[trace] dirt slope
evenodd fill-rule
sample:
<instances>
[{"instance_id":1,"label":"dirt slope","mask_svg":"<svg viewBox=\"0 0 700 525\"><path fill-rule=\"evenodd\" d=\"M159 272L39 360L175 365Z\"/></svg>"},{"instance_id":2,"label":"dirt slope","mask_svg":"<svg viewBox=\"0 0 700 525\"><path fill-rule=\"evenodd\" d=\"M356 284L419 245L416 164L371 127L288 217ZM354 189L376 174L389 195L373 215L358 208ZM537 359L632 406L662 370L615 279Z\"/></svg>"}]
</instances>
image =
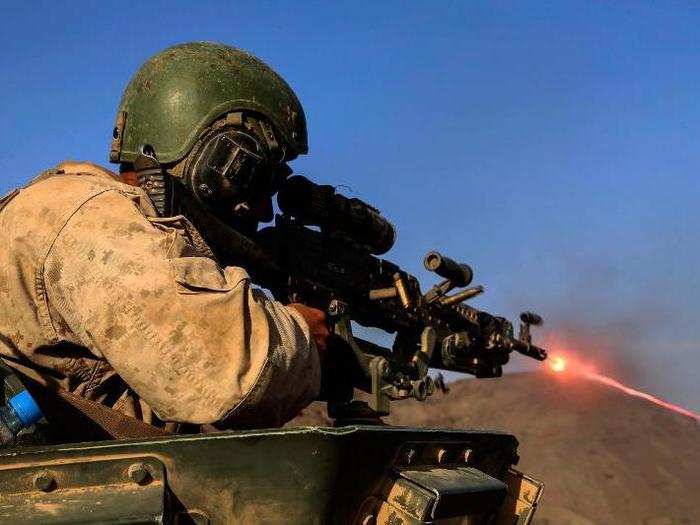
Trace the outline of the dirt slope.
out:
<instances>
[{"instance_id":1,"label":"dirt slope","mask_svg":"<svg viewBox=\"0 0 700 525\"><path fill-rule=\"evenodd\" d=\"M394 403L389 422L395 425L462 428L474 427L508 430L520 439L520 469L546 482L545 494L537 519L538 524L646 524L651 525L700 524L700 426L693 420L587 379L555 376L545 373L521 373L490 380L464 380L452 384L449 395L437 394L425 403L409 402ZM318 403L310 408L292 424L322 424L326 422L323 407Z\"/></svg>"}]
</instances>

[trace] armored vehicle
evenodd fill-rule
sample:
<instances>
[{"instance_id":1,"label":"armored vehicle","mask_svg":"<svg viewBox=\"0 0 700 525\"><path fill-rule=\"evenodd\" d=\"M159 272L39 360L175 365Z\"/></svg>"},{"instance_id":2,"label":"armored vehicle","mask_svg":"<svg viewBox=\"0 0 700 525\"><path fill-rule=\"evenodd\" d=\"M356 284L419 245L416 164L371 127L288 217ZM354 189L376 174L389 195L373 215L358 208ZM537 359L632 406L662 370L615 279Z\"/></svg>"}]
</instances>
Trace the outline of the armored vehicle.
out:
<instances>
[{"instance_id":1,"label":"armored vehicle","mask_svg":"<svg viewBox=\"0 0 700 525\"><path fill-rule=\"evenodd\" d=\"M349 426L340 428L311 427L84 443L4 450L0 455L0 523L74 524L79 523L120 524L164 523L169 524L307 524L320 523L408 525L413 524L529 524L541 493L542 484L512 469L517 459L517 441L511 434L477 431L454 431L364 426Z\"/></svg>"}]
</instances>

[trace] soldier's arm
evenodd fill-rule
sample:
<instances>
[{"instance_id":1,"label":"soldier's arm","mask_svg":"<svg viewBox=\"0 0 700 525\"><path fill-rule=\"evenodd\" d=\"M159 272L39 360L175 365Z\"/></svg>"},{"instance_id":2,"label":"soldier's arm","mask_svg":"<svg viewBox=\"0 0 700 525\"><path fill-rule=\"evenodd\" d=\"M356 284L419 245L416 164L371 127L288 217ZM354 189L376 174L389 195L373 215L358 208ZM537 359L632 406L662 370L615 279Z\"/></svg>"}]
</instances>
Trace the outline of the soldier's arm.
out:
<instances>
[{"instance_id":1,"label":"soldier's arm","mask_svg":"<svg viewBox=\"0 0 700 525\"><path fill-rule=\"evenodd\" d=\"M233 267L222 269L210 258L184 256L193 254L191 247L175 224L159 224L147 218L137 207L136 199L116 191L107 191L84 204L70 219L49 252L45 267L46 285L56 328L66 338L88 347L96 355L103 356L138 395L164 420L203 424L270 426L285 423L317 395L320 382L320 364L306 324L299 313L271 300L259 290L252 289L246 271Z\"/></svg>"}]
</instances>

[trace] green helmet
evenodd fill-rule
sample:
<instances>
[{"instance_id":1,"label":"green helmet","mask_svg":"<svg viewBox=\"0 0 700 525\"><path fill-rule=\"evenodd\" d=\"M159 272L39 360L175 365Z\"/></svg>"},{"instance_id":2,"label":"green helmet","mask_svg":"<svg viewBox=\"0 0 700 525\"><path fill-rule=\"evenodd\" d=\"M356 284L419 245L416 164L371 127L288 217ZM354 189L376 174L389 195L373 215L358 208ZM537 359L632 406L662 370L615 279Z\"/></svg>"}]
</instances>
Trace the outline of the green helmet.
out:
<instances>
[{"instance_id":1,"label":"green helmet","mask_svg":"<svg viewBox=\"0 0 700 525\"><path fill-rule=\"evenodd\" d=\"M116 163L132 163L147 145L154 151L160 163L167 164L177 162L186 156L204 130L220 117L232 111L254 111L268 119L282 139L287 150L287 157L291 158L308 152L306 121L302 106L295 94L286 82L262 61L242 50L221 44L204 42L197 42L178 45L167 49L151 58L140 68L125 90L118 110L110 154L110 161Z\"/></svg>"}]
</instances>

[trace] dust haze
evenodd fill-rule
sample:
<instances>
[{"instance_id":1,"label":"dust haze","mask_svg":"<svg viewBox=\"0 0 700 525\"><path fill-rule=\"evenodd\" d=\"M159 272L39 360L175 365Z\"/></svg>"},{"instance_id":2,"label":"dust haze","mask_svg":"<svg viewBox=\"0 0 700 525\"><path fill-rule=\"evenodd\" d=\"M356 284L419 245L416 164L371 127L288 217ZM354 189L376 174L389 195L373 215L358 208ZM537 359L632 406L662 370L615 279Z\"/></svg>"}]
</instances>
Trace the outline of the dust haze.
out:
<instances>
[{"instance_id":1,"label":"dust haze","mask_svg":"<svg viewBox=\"0 0 700 525\"><path fill-rule=\"evenodd\" d=\"M657 279L638 282L609 262L571 260L562 265L560 291L555 295L528 298L537 302L537 309L547 320L535 337L552 353L559 351L568 352L602 372L630 385L644 390L695 411L700 410L700 393L692 373L700 364L700 347L693 338L692 327L685 323L688 305L667 287L661 274ZM509 301L518 307L528 303L524 298Z\"/></svg>"}]
</instances>

